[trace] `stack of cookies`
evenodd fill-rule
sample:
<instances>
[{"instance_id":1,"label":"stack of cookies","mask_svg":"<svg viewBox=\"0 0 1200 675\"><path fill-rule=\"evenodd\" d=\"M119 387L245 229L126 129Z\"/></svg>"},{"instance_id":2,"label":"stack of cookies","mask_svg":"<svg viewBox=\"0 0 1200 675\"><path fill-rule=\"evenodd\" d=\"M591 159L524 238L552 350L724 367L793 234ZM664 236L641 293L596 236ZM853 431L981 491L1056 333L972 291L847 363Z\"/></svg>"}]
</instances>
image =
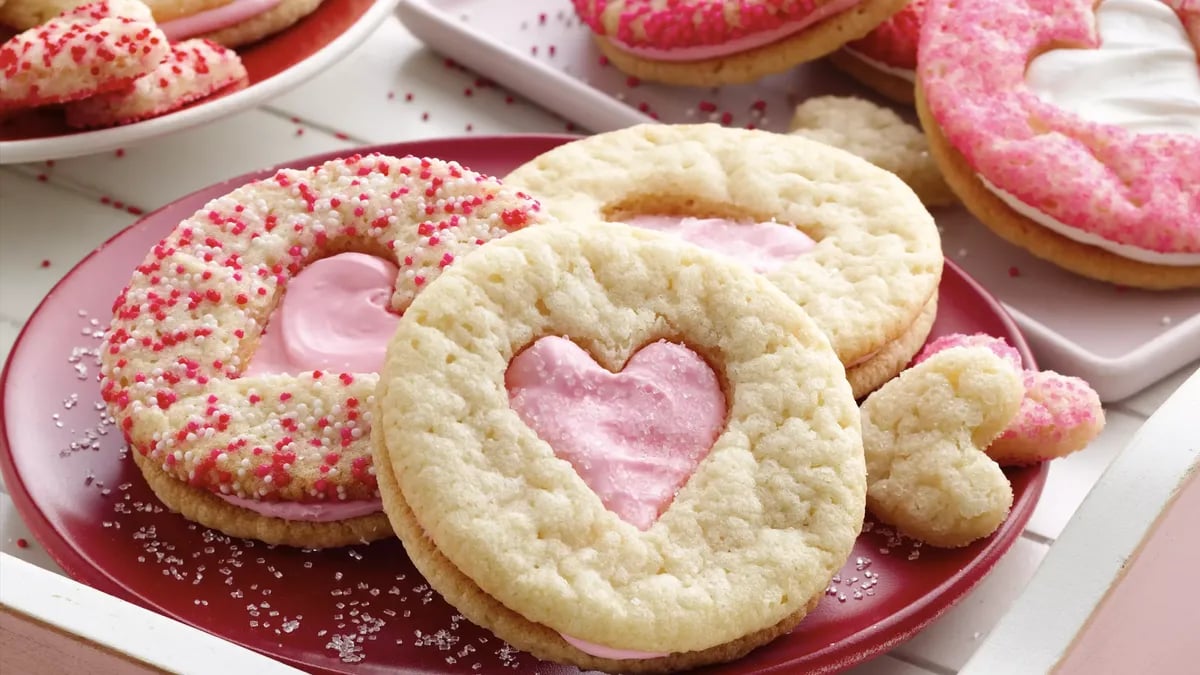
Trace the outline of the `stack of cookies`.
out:
<instances>
[{"instance_id":1,"label":"stack of cookies","mask_svg":"<svg viewBox=\"0 0 1200 675\"><path fill-rule=\"evenodd\" d=\"M666 672L735 659L801 625L854 547L867 513L935 546L961 546L993 532L1007 516L1013 493L999 465L1040 461L1084 446L1104 423L1098 401L1083 382L1024 370L1012 347L988 336L955 336L925 345L935 313L943 262L936 225L916 194L898 177L854 155L803 137L718 127L649 125L568 142L518 167L501 181L438 159L357 155L250 183L206 205L151 250L116 303L103 355L103 396L132 446L131 455L161 501L187 518L235 536L312 549L399 536L417 569L464 616L541 658L607 671Z\"/></svg>"}]
</instances>

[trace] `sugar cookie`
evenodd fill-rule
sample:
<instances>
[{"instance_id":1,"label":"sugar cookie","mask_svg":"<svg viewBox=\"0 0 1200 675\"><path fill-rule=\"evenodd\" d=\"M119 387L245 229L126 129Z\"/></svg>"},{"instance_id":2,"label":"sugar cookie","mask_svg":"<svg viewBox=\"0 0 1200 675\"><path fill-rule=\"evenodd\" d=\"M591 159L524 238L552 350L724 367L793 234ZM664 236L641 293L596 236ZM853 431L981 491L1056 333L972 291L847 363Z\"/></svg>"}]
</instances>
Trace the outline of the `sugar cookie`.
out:
<instances>
[{"instance_id":1,"label":"sugar cookie","mask_svg":"<svg viewBox=\"0 0 1200 675\"><path fill-rule=\"evenodd\" d=\"M537 203L453 162L369 155L335 160L304 170L284 170L211 201L152 249L114 305L114 317L102 351L102 394L132 448L131 454L159 498L186 517L234 536L305 547L336 546L390 535L380 504L369 443L372 402L385 345L413 297L444 268L486 240L544 219Z\"/></svg>"},{"instance_id":2,"label":"sugar cookie","mask_svg":"<svg viewBox=\"0 0 1200 675\"><path fill-rule=\"evenodd\" d=\"M155 25L146 6L135 0L101 0L71 9L54 18L44 25L18 34L0 46L0 112L66 102L128 87L133 80L153 70L169 52L167 38Z\"/></svg>"},{"instance_id":3,"label":"sugar cookie","mask_svg":"<svg viewBox=\"0 0 1200 675\"><path fill-rule=\"evenodd\" d=\"M390 344L376 399L376 461L385 507L413 562L435 589L466 616L515 646L543 658L607 671L664 672L733 659L791 629L816 603L852 548L864 518L865 476L857 410L839 361L819 328L765 278L711 253L663 235L598 222L530 228L485 246L443 275L413 302Z\"/></svg>"},{"instance_id":4,"label":"sugar cookie","mask_svg":"<svg viewBox=\"0 0 1200 675\"><path fill-rule=\"evenodd\" d=\"M67 105L65 112L67 125L77 128L101 127L130 123L176 110L193 101L210 96L218 92L244 87L248 82L248 74L238 55L233 51L203 39L193 39L171 45L171 52L156 69L134 81L131 88L94 96Z\"/></svg>"},{"instance_id":5,"label":"sugar cookie","mask_svg":"<svg viewBox=\"0 0 1200 675\"><path fill-rule=\"evenodd\" d=\"M864 37L849 43L839 50L830 55L830 61L841 70L877 92L899 103L913 104L918 45L923 16L928 0L910 0L903 8Z\"/></svg>"},{"instance_id":6,"label":"sugar cookie","mask_svg":"<svg viewBox=\"0 0 1200 675\"><path fill-rule=\"evenodd\" d=\"M782 72L798 64L819 58L864 35L902 7L905 0L828 0L809 2L699 0L665 3L654 0L573 0L577 15L594 33L595 43L610 62L624 72L646 80L680 85L711 86L752 82L770 74Z\"/></svg>"},{"instance_id":7,"label":"sugar cookie","mask_svg":"<svg viewBox=\"0 0 1200 675\"><path fill-rule=\"evenodd\" d=\"M987 455L1002 466L1015 466L1031 464L1064 456L1084 448L1101 433L1105 424L1105 415L1098 395L1083 379L1062 375L1053 371L1040 371L1023 368L1019 353L1001 338L980 334L971 335L949 334L928 343L915 360L914 365L943 350L961 346L979 346L987 348L1003 358L1021 373L1025 393L1018 412L1001 433L986 449Z\"/></svg>"},{"instance_id":8,"label":"sugar cookie","mask_svg":"<svg viewBox=\"0 0 1200 675\"><path fill-rule=\"evenodd\" d=\"M792 133L848 151L896 175L913 189L924 204L931 207L945 206L957 203L957 199L945 182L936 163L930 155L927 139L920 129L906 122L892 110L863 99L851 97L824 96L807 99L796 107L789 128Z\"/></svg>"},{"instance_id":9,"label":"sugar cookie","mask_svg":"<svg viewBox=\"0 0 1200 675\"><path fill-rule=\"evenodd\" d=\"M151 10L154 19L172 42L195 37L206 38L229 48L251 43L285 29L317 9L322 0L142 0ZM55 15L81 4L80 0L9 0L0 9L0 23L23 30L43 24Z\"/></svg>"},{"instance_id":10,"label":"sugar cookie","mask_svg":"<svg viewBox=\"0 0 1200 675\"><path fill-rule=\"evenodd\" d=\"M930 0L920 46L918 109L933 152L947 181L971 211L999 236L1072 272L1103 281L1150 289L1200 287L1200 72L1197 68L1197 48L1179 15L1194 23L1200 13L1195 4L1177 3L1178 13L1159 0L1068 0L1050 4L1021 0L999 3L988 0Z\"/></svg>"},{"instance_id":11,"label":"sugar cookie","mask_svg":"<svg viewBox=\"0 0 1200 675\"><path fill-rule=\"evenodd\" d=\"M796 136L707 125L643 125L593 136L554 148L511 172L504 182L530 192L563 221L613 220L666 231L726 254L763 273L805 309L826 332L849 372L857 396L862 396L896 374L920 348L932 322L930 306L935 300L943 262L937 226L911 190L893 175L843 151Z\"/></svg>"},{"instance_id":12,"label":"sugar cookie","mask_svg":"<svg viewBox=\"0 0 1200 675\"><path fill-rule=\"evenodd\" d=\"M1017 370L987 347L952 348L934 355L900 375L869 396L861 408L864 447L868 474L867 508L874 516L909 536L939 547L960 547L993 533L1006 518L1013 501L1012 487L997 463L982 451L1001 433L1019 409L1024 391Z\"/></svg>"}]
</instances>

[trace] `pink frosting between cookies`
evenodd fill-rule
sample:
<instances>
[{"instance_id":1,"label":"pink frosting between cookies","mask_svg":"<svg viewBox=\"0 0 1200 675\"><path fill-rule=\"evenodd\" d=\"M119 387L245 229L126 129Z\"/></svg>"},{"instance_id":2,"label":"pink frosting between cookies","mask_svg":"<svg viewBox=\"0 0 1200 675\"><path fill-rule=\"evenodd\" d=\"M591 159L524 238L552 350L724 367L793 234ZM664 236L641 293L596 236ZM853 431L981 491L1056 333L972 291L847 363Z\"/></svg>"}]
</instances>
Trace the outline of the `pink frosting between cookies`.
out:
<instances>
[{"instance_id":1,"label":"pink frosting between cookies","mask_svg":"<svg viewBox=\"0 0 1200 675\"><path fill-rule=\"evenodd\" d=\"M1094 49L1100 44L1092 0L1017 0L1001 3L984 0L934 1L928 7L920 47L919 77L929 109L945 136L977 174L1001 191L1063 225L1119 245L1150 252L1190 255L1200 253L1200 136L1181 133L1138 133L1117 125L1092 122L1039 98L1026 83L1026 71L1033 55L1055 43Z\"/></svg>"},{"instance_id":2,"label":"pink frosting between cookies","mask_svg":"<svg viewBox=\"0 0 1200 675\"><path fill-rule=\"evenodd\" d=\"M214 493L218 497L234 506L252 511L261 515L296 522L332 522L370 515L383 511L382 500L360 500L340 502L269 502L243 498L237 496Z\"/></svg>"},{"instance_id":3,"label":"pink frosting between cookies","mask_svg":"<svg viewBox=\"0 0 1200 675\"><path fill-rule=\"evenodd\" d=\"M612 648L578 639L564 634L559 634L565 641L582 652L601 658L617 660L637 660L666 657L668 653L661 653L645 652Z\"/></svg>"},{"instance_id":4,"label":"pink frosting between cookies","mask_svg":"<svg viewBox=\"0 0 1200 675\"><path fill-rule=\"evenodd\" d=\"M772 271L811 250L816 245L813 240L797 228L773 222L760 223L713 218L701 218L659 215L638 215L625 220L625 224L670 234L733 259L761 273Z\"/></svg>"},{"instance_id":5,"label":"pink frosting between cookies","mask_svg":"<svg viewBox=\"0 0 1200 675\"><path fill-rule=\"evenodd\" d=\"M270 10L280 4L281 0L233 0L227 4L191 15L160 23L159 27L172 42L220 30L244 21Z\"/></svg>"},{"instance_id":6,"label":"pink frosting between cookies","mask_svg":"<svg viewBox=\"0 0 1200 675\"><path fill-rule=\"evenodd\" d=\"M343 253L311 263L289 282L283 299L271 314L264 334L243 375L250 376L271 373L297 374L315 371L374 373L382 368L387 344L401 318L387 308L399 269L394 264L374 256L358 253Z\"/></svg>"},{"instance_id":7,"label":"pink frosting between cookies","mask_svg":"<svg viewBox=\"0 0 1200 675\"><path fill-rule=\"evenodd\" d=\"M636 56L665 61L684 61L718 57L768 44L800 31L826 18L858 4L862 0L798 1L769 0L750 6L744 4L738 11L731 13L727 2L716 0L679 0L664 7L653 0L627 0L617 20L616 30L610 35L604 25L603 18L610 3L605 0L573 0L577 15L597 34L605 36L617 47Z\"/></svg>"},{"instance_id":8,"label":"pink frosting between cookies","mask_svg":"<svg viewBox=\"0 0 1200 675\"><path fill-rule=\"evenodd\" d=\"M643 531L653 525L710 449L725 424L726 404L718 379L704 359L683 345L659 340L637 352L619 374L600 367L586 352L566 338L553 336L540 339L512 359L506 375L511 407L560 457L568 461L609 510Z\"/></svg>"}]
</instances>

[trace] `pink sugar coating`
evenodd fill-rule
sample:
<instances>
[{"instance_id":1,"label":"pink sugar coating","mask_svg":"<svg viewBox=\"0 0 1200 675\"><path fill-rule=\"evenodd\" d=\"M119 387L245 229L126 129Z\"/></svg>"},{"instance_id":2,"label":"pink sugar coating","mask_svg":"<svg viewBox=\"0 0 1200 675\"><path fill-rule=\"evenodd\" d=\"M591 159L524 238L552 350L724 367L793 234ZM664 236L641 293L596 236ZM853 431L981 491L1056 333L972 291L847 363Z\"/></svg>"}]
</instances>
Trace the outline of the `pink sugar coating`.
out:
<instances>
[{"instance_id":1,"label":"pink sugar coating","mask_svg":"<svg viewBox=\"0 0 1200 675\"><path fill-rule=\"evenodd\" d=\"M577 14L592 30L629 46L643 46L665 49L717 45L727 41L781 28L787 24L804 18L818 9L823 2L819 0L738 0L732 17L729 13L731 3L718 0L675 0L656 10L655 5L663 4L652 0L572 0ZM605 26L605 14L619 10L616 30L611 32Z\"/></svg>"},{"instance_id":2,"label":"pink sugar coating","mask_svg":"<svg viewBox=\"0 0 1200 675\"><path fill-rule=\"evenodd\" d=\"M1034 55L1055 43L1095 48L1099 43L1091 0L930 0L919 48L918 77L931 113L948 140L964 157L969 166L995 186L1054 219L1119 244L1160 253L1200 253L1200 137L1181 134L1137 134L1119 127L1090 122L1040 100L1025 83L1025 68Z\"/></svg>"},{"instance_id":3,"label":"pink sugar coating","mask_svg":"<svg viewBox=\"0 0 1200 675\"><path fill-rule=\"evenodd\" d=\"M66 118L69 127L97 127L124 124L161 115L181 108L189 103L228 89L244 87L248 82L248 74L238 54L232 50L205 39L190 39L171 45L171 53L152 71L134 81L130 89L98 95L67 105Z\"/></svg>"},{"instance_id":4,"label":"pink sugar coating","mask_svg":"<svg viewBox=\"0 0 1200 675\"><path fill-rule=\"evenodd\" d=\"M959 347L986 347L1020 372L1026 392L1018 412L995 442L1018 441L1014 444L1003 443L1007 449L1010 445L1021 450L1021 463L1032 463L1064 455L1078 449L1098 433L1103 425L1103 411L1098 395L1084 380L1074 377L1064 376L1052 371L1024 370L1019 352L1002 338L981 333L944 335L928 343L914 360L914 365L941 351ZM1025 448L1038 448L1036 455L1029 455Z\"/></svg>"},{"instance_id":5,"label":"pink sugar coating","mask_svg":"<svg viewBox=\"0 0 1200 675\"><path fill-rule=\"evenodd\" d=\"M916 70L918 46L923 17L927 4L927 0L911 0L906 6L863 38L849 43L848 48L871 59L896 68Z\"/></svg>"},{"instance_id":6,"label":"pink sugar coating","mask_svg":"<svg viewBox=\"0 0 1200 675\"><path fill-rule=\"evenodd\" d=\"M0 91L0 111L74 101L99 93L127 88L134 79L153 69L168 52L166 37L154 24L149 11L144 5L126 0L103 0L75 7L44 24L20 33L0 46L0 74L5 86Z\"/></svg>"}]
</instances>

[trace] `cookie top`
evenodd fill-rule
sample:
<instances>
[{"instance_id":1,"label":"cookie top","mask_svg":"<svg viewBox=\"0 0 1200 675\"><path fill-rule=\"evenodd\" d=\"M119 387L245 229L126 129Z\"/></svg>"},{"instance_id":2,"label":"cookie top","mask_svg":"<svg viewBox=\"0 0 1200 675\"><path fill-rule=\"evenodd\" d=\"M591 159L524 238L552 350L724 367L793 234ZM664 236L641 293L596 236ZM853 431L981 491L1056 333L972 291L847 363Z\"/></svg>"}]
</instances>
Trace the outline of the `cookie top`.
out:
<instances>
[{"instance_id":1,"label":"cookie top","mask_svg":"<svg viewBox=\"0 0 1200 675\"><path fill-rule=\"evenodd\" d=\"M525 618L577 639L612 648L657 653L700 650L737 639L804 610L850 553L864 516L865 476L858 413L841 365L816 324L764 278L706 251L655 233L599 222L580 226L535 227L488 244L447 272L413 303L390 345L375 404L383 454L415 519L448 560L484 591ZM678 386L702 386L708 377L694 360L669 353L638 357L662 340L689 349L710 367L725 399L715 441L674 494L648 517L643 506L610 510L583 474L531 428L510 402L515 396L506 380L515 358L549 336L566 337L611 373L663 361L673 375L644 383L651 403ZM532 368L554 370L554 353L537 355ZM663 427L704 437L698 423ZM386 493L383 501L393 519L403 515ZM701 397L695 404L707 419L713 400Z\"/></svg>"},{"instance_id":2,"label":"cookie top","mask_svg":"<svg viewBox=\"0 0 1200 675\"><path fill-rule=\"evenodd\" d=\"M577 14L592 30L623 50L645 58L686 61L708 59L748 50L780 40L858 4L862 0L751 0L735 3L719 0L685 0L667 3L660 0L573 0Z\"/></svg>"},{"instance_id":3,"label":"cookie top","mask_svg":"<svg viewBox=\"0 0 1200 675\"><path fill-rule=\"evenodd\" d=\"M1200 83L1195 44L1184 25L1196 23L1200 8L1176 1L1178 13L1161 0L1069 0L1051 3L1022 0L1000 3L983 0L931 0L921 41L918 77L925 104L941 131L986 186L1014 210L1057 233L1126 258L1159 265L1200 265Z\"/></svg>"},{"instance_id":4,"label":"cookie top","mask_svg":"<svg viewBox=\"0 0 1200 675\"><path fill-rule=\"evenodd\" d=\"M848 365L863 361L901 335L917 317L939 284L943 261L936 224L914 193L899 178L849 153L802 137L706 125L643 125L597 135L556 147L513 171L503 181L536 195L547 209L564 221L627 220L646 215L692 216L797 228L814 241L810 250L767 272L769 279L803 307L827 334L840 358Z\"/></svg>"},{"instance_id":5,"label":"cookie top","mask_svg":"<svg viewBox=\"0 0 1200 675\"><path fill-rule=\"evenodd\" d=\"M270 318L294 279L316 261L351 250L390 261L382 303L401 314L424 285L480 243L544 218L537 203L453 162L373 154L339 159L303 170L286 169L213 200L183 222L149 252L113 305L114 316L102 352L102 395L133 448L168 475L195 487L240 500L307 502L367 500L377 497L369 440L376 373L336 367L256 373L249 370ZM331 300L345 297L328 288L307 297ZM311 324L301 321L296 339L313 339ZM335 276L344 280L363 276L344 266Z\"/></svg>"}]
</instances>

